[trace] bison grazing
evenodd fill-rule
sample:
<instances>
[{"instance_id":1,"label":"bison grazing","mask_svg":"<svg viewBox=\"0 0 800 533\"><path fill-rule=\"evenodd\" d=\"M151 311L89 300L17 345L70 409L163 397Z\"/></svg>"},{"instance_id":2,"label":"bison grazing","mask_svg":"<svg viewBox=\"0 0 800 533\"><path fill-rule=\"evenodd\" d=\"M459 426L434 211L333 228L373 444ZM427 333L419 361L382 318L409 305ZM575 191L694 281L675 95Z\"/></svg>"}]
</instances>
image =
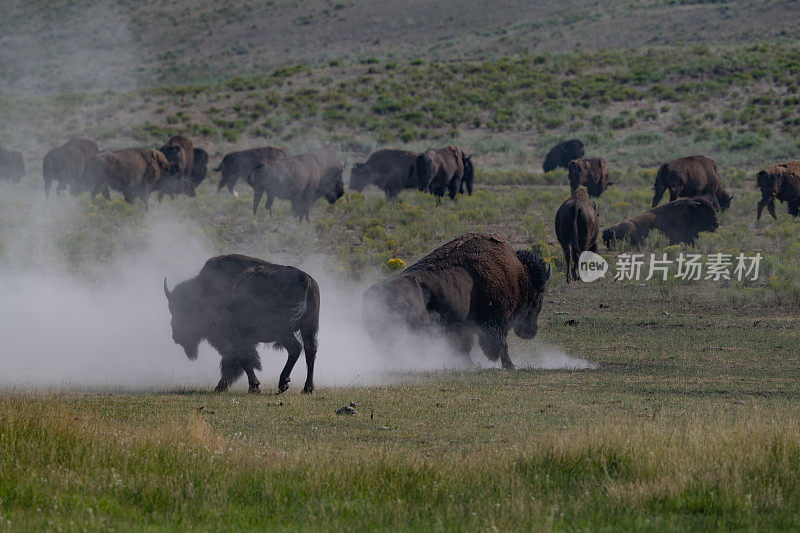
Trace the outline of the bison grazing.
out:
<instances>
[{"instance_id":1,"label":"bison grazing","mask_svg":"<svg viewBox=\"0 0 800 533\"><path fill-rule=\"evenodd\" d=\"M217 171L221 171L221 178L217 190L218 192L225 187L233 194L236 182L241 178L247 178L259 163L267 163L280 157L284 157L288 155L284 149L275 147L267 146L266 147L250 149L231 153L225 155L220 165L213 170Z\"/></svg>"},{"instance_id":2,"label":"bison grazing","mask_svg":"<svg viewBox=\"0 0 800 533\"><path fill-rule=\"evenodd\" d=\"M193 162L192 171L190 176L192 184L196 187L206 178L208 158L208 153L204 150L200 148L193 148Z\"/></svg>"},{"instance_id":3,"label":"bison grazing","mask_svg":"<svg viewBox=\"0 0 800 533\"><path fill-rule=\"evenodd\" d=\"M131 203L138 197L146 204L150 194L155 190L161 190L168 175L177 171L175 166L168 161L162 152L146 148L134 148L108 152L101 152L90 158L86 164L80 182L71 185L71 193L76 194L89 189L93 198L99 193L110 199L109 188L122 192L126 202ZM183 193L193 197L195 193L190 181L182 178L179 182Z\"/></svg>"},{"instance_id":4,"label":"bison grazing","mask_svg":"<svg viewBox=\"0 0 800 533\"><path fill-rule=\"evenodd\" d=\"M459 237L440 247L405 270L369 288L364 295L363 315L365 324L374 337L391 337L393 328L401 324L414 330L435 329L445 334L454 347L468 362L474 334L478 335L479 343L485 354L492 361L500 360L504 368L513 368L506 340L509 329L513 327L517 335L525 339L536 336L545 285L550 275L549 264L528 251L514 251L509 243L499 235L471 233Z\"/></svg>"},{"instance_id":5,"label":"bison grazing","mask_svg":"<svg viewBox=\"0 0 800 533\"><path fill-rule=\"evenodd\" d=\"M301 222L303 218L310 222L309 215L311 205L319 198L323 196L333 205L345 192L342 177L343 167L332 161L330 157L320 157L315 154L303 154L290 157L280 158L270 162L257 165L246 180L254 189L253 213L256 214L262 195L267 193L266 208L271 211L272 203L276 197L290 200L293 213Z\"/></svg>"},{"instance_id":6,"label":"bison grazing","mask_svg":"<svg viewBox=\"0 0 800 533\"><path fill-rule=\"evenodd\" d=\"M164 289L172 317L171 323L173 340L182 347L190 360L197 359L199 343L205 339L221 354L221 378L215 390L224 392L243 372L247 375L250 392L259 392L259 382L253 370L261 370L260 358L256 348L259 343L270 342L287 350L288 358L279 379L278 388L281 393L287 389L293 367L304 348L308 375L302 392L310 393L314 390L313 375L317 346L320 298L319 286L311 276L293 267L277 265L255 258L239 255L222 255L208 260L195 278L180 283L170 292L165 278ZM303 344L294 335L299 331Z\"/></svg>"},{"instance_id":7,"label":"bison grazing","mask_svg":"<svg viewBox=\"0 0 800 533\"><path fill-rule=\"evenodd\" d=\"M9 150L0 146L0 179L9 180L14 182L18 182L25 176L25 167L22 152Z\"/></svg>"},{"instance_id":8,"label":"bison grazing","mask_svg":"<svg viewBox=\"0 0 800 533\"><path fill-rule=\"evenodd\" d=\"M361 193L367 185L372 184L384 191L387 201L391 201L401 190L417 188L413 173L414 164L418 154L410 151L395 149L386 149L373 152L365 163L356 163L352 166L349 188Z\"/></svg>"},{"instance_id":9,"label":"bison grazing","mask_svg":"<svg viewBox=\"0 0 800 533\"><path fill-rule=\"evenodd\" d=\"M715 161L705 156L695 155L667 161L659 168L654 185L654 195L652 207L657 206L666 190L669 190L671 202L680 197L694 197L707 196L716 210L727 210L733 197L727 194L721 184Z\"/></svg>"},{"instance_id":10,"label":"bison grazing","mask_svg":"<svg viewBox=\"0 0 800 533\"><path fill-rule=\"evenodd\" d=\"M59 183L56 192L59 193L73 183L79 182L83 173L87 161L99 151L97 143L91 140L82 138L76 138L68 141L64 144L47 152L43 161L43 177L46 197L49 197L49 193L53 180Z\"/></svg>"},{"instance_id":11,"label":"bison grazing","mask_svg":"<svg viewBox=\"0 0 800 533\"><path fill-rule=\"evenodd\" d=\"M589 195L593 197L599 197L606 188L614 183L608 182L609 176L609 172L606 160L601 158L594 158L590 159L579 159L571 161L568 166L570 187L573 192L581 186L585 186Z\"/></svg>"},{"instance_id":12,"label":"bison grazing","mask_svg":"<svg viewBox=\"0 0 800 533\"><path fill-rule=\"evenodd\" d=\"M548 153L543 164L543 168L544 172L549 172L559 167L568 168L569 163L573 160L582 158L585 152L584 145L582 141L576 139L572 139L558 144L551 149Z\"/></svg>"},{"instance_id":13,"label":"bison grazing","mask_svg":"<svg viewBox=\"0 0 800 533\"><path fill-rule=\"evenodd\" d=\"M568 283L571 278L579 279L577 274L578 262L581 252L588 251L597 252L598 220L595 203L590 201L587 191L582 187L573 191L572 196L561 205L557 212L555 222L556 235L563 250L567 266L566 277Z\"/></svg>"},{"instance_id":14,"label":"bison grazing","mask_svg":"<svg viewBox=\"0 0 800 533\"><path fill-rule=\"evenodd\" d=\"M464 176L464 154L460 148L452 145L443 148L428 150L417 157L412 171L416 178L417 186L420 191L427 190L437 196L437 203L444 195L444 191L448 190L449 198L453 200L461 187L461 183Z\"/></svg>"},{"instance_id":15,"label":"bison grazing","mask_svg":"<svg viewBox=\"0 0 800 533\"><path fill-rule=\"evenodd\" d=\"M757 219L761 218L763 209L766 204L770 214L776 219L774 199L787 202L789 214L796 217L800 212L800 161L791 161L766 168L757 174L757 186L762 192L762 198L757 205Z\"/></svg>"},{"instance_id":16,"label":"bison grazing","mask_svg":"<svg viewBox=\"0 0 800 533\"><path fill-rule=\"evenodd\" d=\"M700 232L714 232L719 225L716 212L710 201L704 198L683 198L651 209L622 222L605 230L602 237L606 246L610 249L613 241L630 241L631 247L641 244L652 230L656 229L665 234L671 244L682 242L692 244Z\"/></svg>"}]
</instances>

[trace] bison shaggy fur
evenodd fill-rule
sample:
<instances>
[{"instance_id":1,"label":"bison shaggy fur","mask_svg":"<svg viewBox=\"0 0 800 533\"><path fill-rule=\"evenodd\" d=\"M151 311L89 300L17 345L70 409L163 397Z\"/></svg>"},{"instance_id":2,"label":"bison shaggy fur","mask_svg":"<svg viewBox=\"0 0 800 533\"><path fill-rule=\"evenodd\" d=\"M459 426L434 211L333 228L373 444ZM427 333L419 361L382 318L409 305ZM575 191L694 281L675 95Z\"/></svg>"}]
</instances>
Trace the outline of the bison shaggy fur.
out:
<instances>
[{"instance_id":1,"label":"bison shaggy fur","mask_svg":"<svg viewBox=\"0 0 800 533\"><path fill-rule=\"evenodd\" d=\"M582 186L585 186L589 195L593 197L599 197L608 186L613 184L609 182L609 170L606 160L601 158L593 158L589 159L579 159L571 161L568 166L570 187L573 192Z\"/></svg>"},{"instance_id":2,"label":"bison shaggy fur","mask_svg":"<svg viewBox=\"0 0 800 533\"><path fill-rule=\"evenodd\" d=\"M657 206L666 190L670 192L670 202L680 197L707 197L716 210L727 210L732 198L723 188L719 177L716 162L711 158L700 155L677 158L666 162L659 168L654 185L654 195L652 207Z\"/></svg>"},{"instance_id":3,"label":"bison shaggy fur","mask_svg":"<svg viewBox=\"0 0 800 533\"><path fill-rule=\"evenodd\" d=\"M458 146L450 145L446 147L428 150L418 156L413 169L418 189L422 191L428 190L437 197L437 202L441 200L446 189L450 199L454 199L461 188L462 180L464 176L464 153ZM471 190L471 180L468 186Z\"/></svg>"},{"instance_id":4,"label":"bison shaggy fur","mask_svg":"<svg viewBox=\"0 0 800 533\"><path fill-rule=\"evenodd\" d=\"M766 205L770 214L776 219L774 200L777 199L782 202L787 202L789 214L796 217L800 212L800 161L792 161L771 166L757 173L757 187L762 191L762 198L757 205L757 219L761 218L763 209Z\"/></svg>"},{"instance_id":5,"label":"bison shaggy fur","mask_svg":"<svg viewBox=\"0 0 800 533\"><path fill-rule=\"evenodd\" d=\"M506 337L511 328L523 339L532 339L538 331L537 321L550 269L546 262L529 251L514 251L508 241L495 234L469 233L456 238L432 252L407 269L372 286L364 294L363 318L366 326L374 338L384 340L393 338L399 325L415 330L429 330L446 336L455 350L470 363L469 355L476 333L483 352L492 361L500 360L504 368L514 368L508 353Z\"/></svg>"}]
</instances>

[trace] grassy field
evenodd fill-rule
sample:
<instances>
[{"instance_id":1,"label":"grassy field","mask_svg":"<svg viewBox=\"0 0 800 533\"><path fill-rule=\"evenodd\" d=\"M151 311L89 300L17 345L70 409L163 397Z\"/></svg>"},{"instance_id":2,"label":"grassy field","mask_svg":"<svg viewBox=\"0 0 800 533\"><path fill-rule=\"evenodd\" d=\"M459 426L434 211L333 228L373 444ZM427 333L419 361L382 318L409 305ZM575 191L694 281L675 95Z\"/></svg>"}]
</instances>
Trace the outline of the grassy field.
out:
<instances>
[{"instance_id":1,"label":"grassy field","mask_svg":"<svg viewBox=\"0 0 800 533\"><path fill-rule=\"evenodd\" d=\"M504 530L797 530L800 524L800 231L781 203L778 219L756 220L755 170L799 155L800 53L796 6L786 1L723 1L537 2L535 9L508 2L387 3L380 18L367 1L186 2L97 2L11 2L0 22L0 145L24 150L28 176L18 185L0 181L0 329L11 337L0 357L0 531L41 530ZM194 272L213 253L244 253L309 269L324 280L323 305L342 295L336 326L357 321L362 288L386 276L390 258L411 262L465 231L496 232L550 260L553 268L534 344L509 336L516 372L493 368L476 349L477 369L399 370L361 386L356 361L383 357L321 333L320 365L340 362L347 379L334 381L320 370L314 395L300 396L301 363L288 393L274 395L277 373L260 373L264 395L212 394L216 370L195 385L114 382L138 361L183 358L165 328L147 330L167 311L160 285L165 274ZM159 144L180 132L208 150L214 167L225 152L268 143L299 152L330 142L352 163L383 147L423 148L455 141L475 156L476 194L437 206L432 196L408 190L390 204L374 189L313 205L310 224L295 222L285 201L252 217L252 192L241 182L238 197L215 193L218 174L211 172L195 197L140 204L42 195L41 160L47 150L75 134L96 138L104 149ZM651 235L639 252L762 254L761 275L751 282L604 281L568 285L552 221L569 191L565 170L540 174L541 162L553 143L573 136L585 140L588 155L608 158L614 184L596 201L603 229L649 207L656 166L665 159L698 152L713 156L733 201L715 234L702 234L695 246L668 246L662 235ZM87 349L102 346L97 373L113 377L101 387L16 382L6 369L41 358L66 372L92 358ZM12 306L3 302L19 280L44 286ZM53 354L36 353L18 338L61 338ZM64 331L48 322L62 307L75 312ZM51 286L68 289L45 315ZM23 336L1 327L29 316ZM103 316L123 312L124 334ZM356 415L336 415L336 410L353 402ZM264 360L280 361L285 355L265 352ZM600 247L613 268L618 256Z\"/></svg>"}]
</instances>

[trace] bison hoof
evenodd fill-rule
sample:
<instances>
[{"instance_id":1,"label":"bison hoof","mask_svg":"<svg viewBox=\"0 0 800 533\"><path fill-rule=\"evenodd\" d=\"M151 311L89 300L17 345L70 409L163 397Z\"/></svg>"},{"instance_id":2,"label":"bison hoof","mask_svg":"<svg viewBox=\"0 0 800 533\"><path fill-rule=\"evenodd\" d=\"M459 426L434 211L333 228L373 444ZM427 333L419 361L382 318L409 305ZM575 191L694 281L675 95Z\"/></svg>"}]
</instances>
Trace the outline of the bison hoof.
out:
<instances>
[{"instance_id":1,"label":"bison hoof","mask_svg":"<svg viewBox=\"0 0 800 533\"><path fill-rule=\"evenodd\" d=\"M502 364L502 368L505 369L512 370L516 369L516 367L514 363L510 361L506 362L503 362Z\"/></svg>"},{"instance_id":2,"label":"bison hoof","mask_svg":"<svg viewBox=\"0 0 800 533\"><path fill-rule=\"evenodd\" d=\"M281 379L278 386L279 393L283 393L284 392L289 388L289 385L290 379L288 378L284 379Z\"/></svg>"},{"instance_id":3,"label":"bison hoof","mask_svg":"<svg viewBox=\"0 0 800 533\"><path fill-rule=\"evenodd\" d=\"M311 394L314 390L314 386L312 385L306 385L303 390L302 393L305 394Z\"/></svg>"},{"instance_id":4,"label":"bison hoof","mask_svg":"<svg viewBox=\"0 0 800 533\"><path fill-rule=\"evenodd\" d=\"M250 386L248 392L251 393L256 394L260 394L261 391L260 390L259 385L254 385L256 386Z\"/></svg>"}]
</instances>

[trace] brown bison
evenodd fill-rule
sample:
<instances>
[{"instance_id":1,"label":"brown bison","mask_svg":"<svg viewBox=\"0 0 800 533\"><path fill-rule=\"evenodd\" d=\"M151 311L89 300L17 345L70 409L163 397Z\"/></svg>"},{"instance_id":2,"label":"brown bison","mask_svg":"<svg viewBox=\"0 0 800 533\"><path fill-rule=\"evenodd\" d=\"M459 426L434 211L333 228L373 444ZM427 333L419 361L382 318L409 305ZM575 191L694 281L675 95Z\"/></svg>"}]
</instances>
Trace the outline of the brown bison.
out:
<instances>
[{"instance_id":1,"label":"brown bison","mask_svg":"<svg viewBox=\"0 0 800 533\"><path fill-rule=\"evenodd\" d=\"M231 153L225 155L221 163L214 171L221 172L221 178L217 190L218 192L225 187L232 193L234 192L234 186L239 178L247 178L259 163L266 163L278 158L288 156L287 152L281 148L266 146L266 147L250 149Z\"/></svg>"},{"instance_id":2,"label":"brown bison","mask_svg":"<svg viewBox=\"0 0 800 533\"><path fill-rule=\"evenodd\" d=\"M80 180L87 161L99 151L97 143L89 139L81 138L76 138L68 141L62 145L47 152L43 161L43 177L46 197L49 197L49 192L53 181L58 181L57 194L72 184Z\"/></svg>"},{"instance_id":3,"label":"brown bison","mask_svg":"<svg viewBox=\"0 0 800 533\"><path fill-rule=\"evenodd\" d=\"M680 197L696 197L703 196L708 197L715 209L725 211L730 205L732 196L727 194L723 188L718 174L716 162L712 159L701 155L695 155L667 161L659 168L654 185L654 195L652 207L657 206L666 190L669 190L671 202Z\"/></svg>"},{"instance_id":4,"label":"brown bison","mask_svg":"<svg viewBox=\"0 0 800 533\"><path fill-rule=\"evenodd\" d=\"M788 203L788 213L796 217L800 212L800 161L791 161L766 168L757 174L757 185L762 193L762 198L757 205L757 219L761 218L763 207L767 206L769 213L776 219L774 199Z\"/></svg>"},{"instance_id":5,"label":"brown bison","mask_svg":"<svg viewBox=\"0 0 800 533\"><path fill-rule=\"evenodd\" d=\"M582 158L585 152L584 145L582 141L576 139L572 139L558 144L551 149L548 153L543 164L543 168L544 172L549 172L559 167L568 168L569 163L573 160Z\"/></svg>"},{"instance_id":6,"label":"brown bison","mask_svg":"<svg viewBox=\"0 0 800 533\"><path fill-rule=\"evenodd\" d=\"M437 204L441 200L446 189L450 199L454 199L461 187L461 183L464 176L464 155L461 149L453 144L443 148L427 150L416 158L413 171L417 184L418 190L423 191L428 190L437 197Z\"/></svg>"},{"instance_id":7,"label":"brown bison","mask_svg":"<svg viewBox=\"0 0 800 533\"><path fill-rule=\"evenodd\" d=\"M384 191L386 200L391 201L401 190L417 188L413 173L414 164L418 154L410 151L395 149L386 149L373 152L365 163L356 163L352 166L349 189L362 192L367 185L372 184Z\"/></svg>"},{"instance_id":8,"label":"brown bison","mask_svg":"<svg viewBox=\"0 0 800 533\"><path fill-rule=\"evenodd\" d=\"M598 219L595 203L590 200L586 190L582 187L573 191L571 197L562 204L557 212L555 220L555 227L557 238L562 247L567 265L566 275L567 283L571 278L578 279L577 271L580 254L585 251L597 252L597 238L599 230Z\"/></svg>"},{"instance_id":9,"label":"brown bison","mask_svg":"<svg viewBox=\"0 0 800 533\"><path fill-rule=\"evenodd\" d=\"M601 158L593 158L589 159L579 159L571 161L568 166L570 187L573 192L581 186L585 186L589 195L593 197L599 197L605 189L614 183L609 182L609 170L606 160Z\"/></svg>"},{"instance_id":10,"label":"brown bison","mask_svg":"<svg viewBox=\"0 0 800 533\"><path fill-rule=\"evenodd\" d=\"M293 213L301 222L304 218L310 222L309 215L311 205L319 198L324 196L330 204L335 203L345 192L342 178L343 166L325 162L317 154L304 154L295 156L276 159L271 162L258 164L247 178L247 182L254 188L253 214L256 214L262 195L266 193L266 208L271 211L272 203L276 197L290 200Z\"/></svg>"},{"instance_id":11,"label":"brown bison","mask_svg":"<svg viewBox=\"0 0 800 533\"><path fill-rule=\"evenodd\" d=\"M25 167L22 152L10 150L4 148L0 145L0 179L8 180L17 183L25 176Z\"/></svg>"},{"instance_id":12,"label":"brown bison","mask_svg":"<svg viewBox=\"0 0 800 533\"><path fill-rule=\"evenodd\" d=\"M159 201L166 193L172 198L181 192L181 181L186 180L191 181L193 172L194 158L194 150L193 143L185 136L177 135L172 137L162 146L159 149L166 157L176 171L165 177L164 182L159 191Z\"/></svg>"},{"instance_id":13,"label":"brown bison","mask_svg":"<svg viewBox=\"0 0 800 533\"><path fill-rule=\"evenodd\" d=\"M313 377L319 322L320 293L317 283L310 275L294 267L272 264L260 259L239 255L222 255L208 260L195 278L180 283L171 291L164 279L164 290L172 317L172 339L182 347L190 360L197 359L199 343L205 339L221 354L221 378L216 388L218 392L225 391L243 372L247 375L250 392L259 392L259 382L253 370L261 370L260 358L256 348L259 343L272 343L287 350L288 358L279 379L278 388L281 393L287 389L293 367L304 348L308 374L302 393L310 393L314 390ZM302 343L294 335L299 331Z\"/></svg>"},{"instance_id":14,"label":"brown bison","mask_svg":"<svg viewBox=\"0 0 800 533\"><path fill-rule=\"evenodd\" d=\"M486 356L493 361L500 360L504 368L515 368L508 354L506 337L512 326L518 336L528 340L536 336L545 285L550 275L549 265L529 251L515 251L507 241L498 235L472 233L461 236L440 247L405 270L369 288L364 295L363 317L366 326L375 339L391 339L394 328L401 324L414 330L433 329L445 334L455 349L471 363L469 356L475 333Z\"/></svg>"},{"instance_id":15,"label":"brown bison","mask_svg":"<svg viewBox=\"0 0 800 533\"><path fill-rule=\"evenodd\" d=\"M93 199L99 193L109 200L109 189L121 191L126 202L131 203L138 197L146 205L150 194L156 190L161 190L167 177L178 170L169 162L161 151L145 148L134 148L99 153L92 157L86 164L80 183L75 184L77 191L71 189L74 195L88 189ZM195 193L190 181L185 179L180 179L181 192L193 197Z\"/></svg>"},{"instance_id":16,"label":"brown bison","mask_svg":"<svg viewBox=\"0 0 800 533\"><path fill-rule=\"evenodd\" d=\"M701 198L682 198L651 209L628 219L605 230L602 237L606 246L610 249L614 241L629 241L632 247L641 244L653 229L661 231L669 240L670 244L681 243L693 244L700 232L714 232L719 225L715 209L709 200Z\"/></svg>"},{"instance_id":17,"label":"brown bison","mask_svg":"<svg viewBox=\"0 0 800 533\"><path fill-rule=\"evenodd\" d=\"M193 148L193 162L191 176L190 176L192 184L196 187L206 178L207 172L208 154L204 149L198 148Z\"/></svg>"}]
</instances>

